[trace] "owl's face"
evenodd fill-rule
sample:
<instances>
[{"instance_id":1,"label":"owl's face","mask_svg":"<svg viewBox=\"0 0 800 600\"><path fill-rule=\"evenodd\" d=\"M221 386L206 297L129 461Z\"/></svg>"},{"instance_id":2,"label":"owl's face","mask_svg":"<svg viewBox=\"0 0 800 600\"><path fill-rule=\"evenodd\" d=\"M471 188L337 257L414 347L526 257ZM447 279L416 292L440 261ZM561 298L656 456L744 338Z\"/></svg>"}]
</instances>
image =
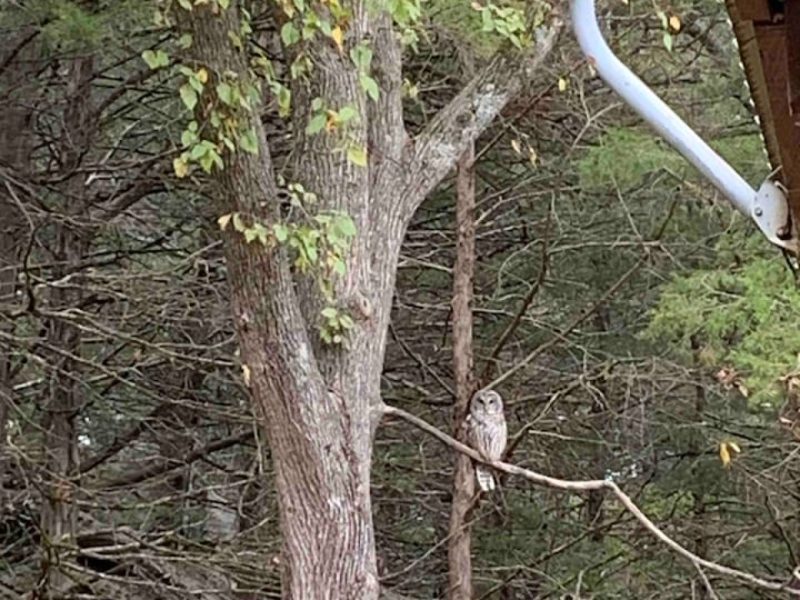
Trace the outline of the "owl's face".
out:
<instances>
[{"instance_id":1,"label":"owl's face","mask_svg":"<svg viewBox=\"0 0 800 600\"><path fill-rule=\"evenodd\" d=\"M471 403L471 413L493 415L502 414L503 410L503 404L500 396L495 390L479 390L473 397Z\"/></svg>"}]
</instances>

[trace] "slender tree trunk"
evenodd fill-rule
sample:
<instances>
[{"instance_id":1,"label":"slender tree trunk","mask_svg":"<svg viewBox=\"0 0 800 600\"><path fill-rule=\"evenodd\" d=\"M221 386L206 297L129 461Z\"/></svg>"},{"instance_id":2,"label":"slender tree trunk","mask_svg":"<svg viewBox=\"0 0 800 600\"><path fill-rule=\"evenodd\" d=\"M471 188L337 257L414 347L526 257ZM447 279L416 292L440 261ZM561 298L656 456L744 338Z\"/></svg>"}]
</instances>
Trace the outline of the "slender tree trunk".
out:
<instances>
[{"instance_id":1,"label":"slender tree trunk","mask_svg":"<svg viewBox=\"0 0 800 600\"><path fill-rule=\"evenodd\" d=\"M708 554L707 537L704 524L706 520L706 505L704 493L699 489L693 489L691 493L692 497L692 510L695 530L693 544L693 552L701 557L706 558ZM695 386L694 421L698 424L703 423L706 404L705 388L699 380ZM693 364L698 373L701 365L700 359L701 344L697 336L692 336L690 342ZM702 453L704 442L699 433L692 437L690 449L693 455L698 456ZM706 600L709 596L708 589L700 582L697 587L697 600Z\"/></svg>"},{"instance_id":2,"label":"slender tree trunk","mask_svg":"<svg viewBox=\"0 0 800 600\"><path fill-rule=\"evenodd\" d=\"M453 342L453 361L456 395L453 411L453 435L460 441L467 443L465 420L468 413L470 400L475 390L475 382L473 374L473 337L472 308L475 259L475 233L474 210L475 206L474 145L471 144L460 158L457 167L456 233L456 259L454 269L452 312ZM455 458L455 469L453 485L453 497L450 518L448 552L448 597L452 600L472 600L471 536L468 522L475 498L475 480L474 471L470 458L458 452Z\"/></svg>"},{"instance_id":3,"label":"slender tree trunk","mask_svg":"<svg viewBox=\"0 0 800 600\"><path fill-rule=\"evenodd\" d=\"M30 168L30 154L33 141L30 128L35 85L30 82L31 65L37 64L39 47L35 30L25 28L18 32L4 35L0 40L0 65L5 65L0 72L0 97L3 101L3 108L0 112L0 165L22 174ZM0 185L0 305L22 309L22 304L16 296L18 274L26 239L31 232L23 212L24 207L17 203L20 192L6 179L6 185ZM6 439L6 429L12 408L13 388L12 355L0 349L0 503L4 503L3 484L8 466ZM14 323L3 321L0 325L1 330L9 333L14 331Z\"/></svg>"},{"instance_id":4,"label":"slender tree trunk","mask_svg":"<svg viewBox=\"0 0 800 600\"><path fill-rule=\"evenodd\" d=\"M74 496L75 478L79 472L76 421L82 406L77 375L81 368L75 359L80 351L81 334L78 327L57 317L46 319L48 346L59 350L52 355L48 394L45 400L42 415L43 444L45 453L46 493L42 509L41 521L45 568L49 594L57 597L62 588L68 581L59 568L60 549L75 533L77 515ZM54 279L60 283L52 287L49 303L53 310L65 310L77 307L83 296L79 279L74 277L81 261L88 251L90 239L87 231L81 229L77 218L86 210L83 178L76 171L88 149L90 138L90 96L94 62L91 55L70 60L66 88L60 151L61 172L63 176L62 199L63 214L68 217L57 224L53 255L56 266L53 273Z\"/></svg>"}]
</instances>

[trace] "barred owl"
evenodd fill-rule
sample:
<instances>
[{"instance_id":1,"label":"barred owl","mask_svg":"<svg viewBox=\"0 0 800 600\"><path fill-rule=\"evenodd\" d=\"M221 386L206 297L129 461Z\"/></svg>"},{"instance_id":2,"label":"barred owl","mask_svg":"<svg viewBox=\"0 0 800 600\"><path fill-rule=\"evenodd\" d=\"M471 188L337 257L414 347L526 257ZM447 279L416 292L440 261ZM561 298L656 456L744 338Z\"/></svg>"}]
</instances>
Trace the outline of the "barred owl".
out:
<instances>
[{"instance_id":1,"label":"barred owl","mask_svg":"<svg viewBox=\"0 0 800 600\"><path fill-rule=\"evenodd\" d=\"M472 447L488 460L499 460L505 448L507 440L507 431L502 399L496 391L490 390L478 390L471 400L469 414L467 418L469 440ZM490 468L479 464L475 466L477 482L482 491L495 490L495 481Z\"/></svg>"}]
</instances>

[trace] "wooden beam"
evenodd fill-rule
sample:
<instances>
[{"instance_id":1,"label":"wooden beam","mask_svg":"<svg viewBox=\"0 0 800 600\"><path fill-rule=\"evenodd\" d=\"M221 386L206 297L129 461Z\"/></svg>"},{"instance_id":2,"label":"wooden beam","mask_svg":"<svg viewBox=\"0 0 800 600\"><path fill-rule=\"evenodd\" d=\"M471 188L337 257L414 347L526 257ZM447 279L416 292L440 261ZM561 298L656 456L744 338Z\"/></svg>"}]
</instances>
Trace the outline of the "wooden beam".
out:
<instances>
[{"instance_id":1,"label":"wooden beam","mask_svg":"<svg viewBox=\"0 0 800 600\"><path fill-rule=\"evenodd\" d=\"M741 20L735 5L735 0L729 0L729 9L732 17L743 67L748 81L748 85L764 139L769 161L773 168L778 168L781 164L781 155L779 142L775 129L765 72L753 22Z\"/></svg>"},{"instance_id":2,"label":"wooden beam","mask_svg":"<svg viewBox=\"0 0 800 600\"><path fill-rule=\"evenodd\" d=\"M772 16L768 0L734 0L740 16L742 20L761 22L772 22Z\"/></svg>"},{"instance_id":3,"label":"wooden beam","mask_svg":"<svg viewBox=\"0 0 800 600\"><path fill-rule=\"evenodd\" d=\"M772 123L778 146L779 162L782 169L780 178L790 191L790 199L792 212L795 223L800 223L800 158L800 129L795 124L789 101L789 69L787 53L787 25L756 25L755 32L769 101Z\"/></svg>"},{"instance_id":4,"label":"wooden beam","mask_svg":"<svg viewBox=\"0 0 800 600\"><path fill-rule=\"evenodd\" d=\"M796 128L800 119L800 0L786 0L784 8L787 34L787 56L789 91L790 104Z\"/></svg>"}]
</instances>

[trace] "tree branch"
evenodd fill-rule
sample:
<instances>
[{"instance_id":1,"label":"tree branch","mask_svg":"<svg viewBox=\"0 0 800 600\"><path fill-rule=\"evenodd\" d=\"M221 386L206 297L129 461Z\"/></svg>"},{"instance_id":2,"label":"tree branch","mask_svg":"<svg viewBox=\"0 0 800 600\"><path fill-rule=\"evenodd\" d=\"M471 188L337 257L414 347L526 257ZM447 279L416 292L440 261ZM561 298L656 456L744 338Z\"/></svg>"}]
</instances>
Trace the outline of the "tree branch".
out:
<instances>
[{"instance_id":1,"label":"tree branch","mask_svg":"<svg viewBox=\"0 0 800 600\"><path fill-rule=\"evenodd\" d=\"M422 201L447 174L469 145L475 142L504 108L524 87L553 48L563 25L559 11L555 7L551 14L550 23L534 31L535 42L526 54L512 53L497 54L479 74L475 76L455 98L438 113L422 133L416 138L413 153L409 160L407 186L403 195L407 204L403 207L405 216L411 215Z\"/></svg>"},{"instance_id":2,"label":"tree branch","mask_svg":"<svg viewBox=\"0 0 800 600\"><path fill-rule=\"evenodd\" d=\"M406 411L395 407L384 405L382 414L395 416L407 421L433 436L446 445L468 456L474 460L486 464L499 471L524 478L536 484L564 491L585 492L596 490L607 490L614 494L626 510L656 539L687 560L698 570L704 568L766 590L785 592L791 596L800 598L800 590L791 589L792 576L784 583L764 579L755 575L707 560L693 553L671 538L651 520L617 484L611 480L566 480L552 477L512 464L499 461L487 461L478 452L453 438L425 421Z\"/></svg>"},{"instance_id":3,"label":"tree branch","mask_svg":"<svg viewBox=\"0 0 800 600\"><path fill-rule=\"evenodd\" d=\"M239 434L213 441L202 447L188 453L182 460L172 459L167 459L131 472L122 475L115 479L101 483L97 488L108 490L133 485L190 464L210 454L248 441L253 438L253 431L249 430Z\"/></svg>"}]
</instances>

